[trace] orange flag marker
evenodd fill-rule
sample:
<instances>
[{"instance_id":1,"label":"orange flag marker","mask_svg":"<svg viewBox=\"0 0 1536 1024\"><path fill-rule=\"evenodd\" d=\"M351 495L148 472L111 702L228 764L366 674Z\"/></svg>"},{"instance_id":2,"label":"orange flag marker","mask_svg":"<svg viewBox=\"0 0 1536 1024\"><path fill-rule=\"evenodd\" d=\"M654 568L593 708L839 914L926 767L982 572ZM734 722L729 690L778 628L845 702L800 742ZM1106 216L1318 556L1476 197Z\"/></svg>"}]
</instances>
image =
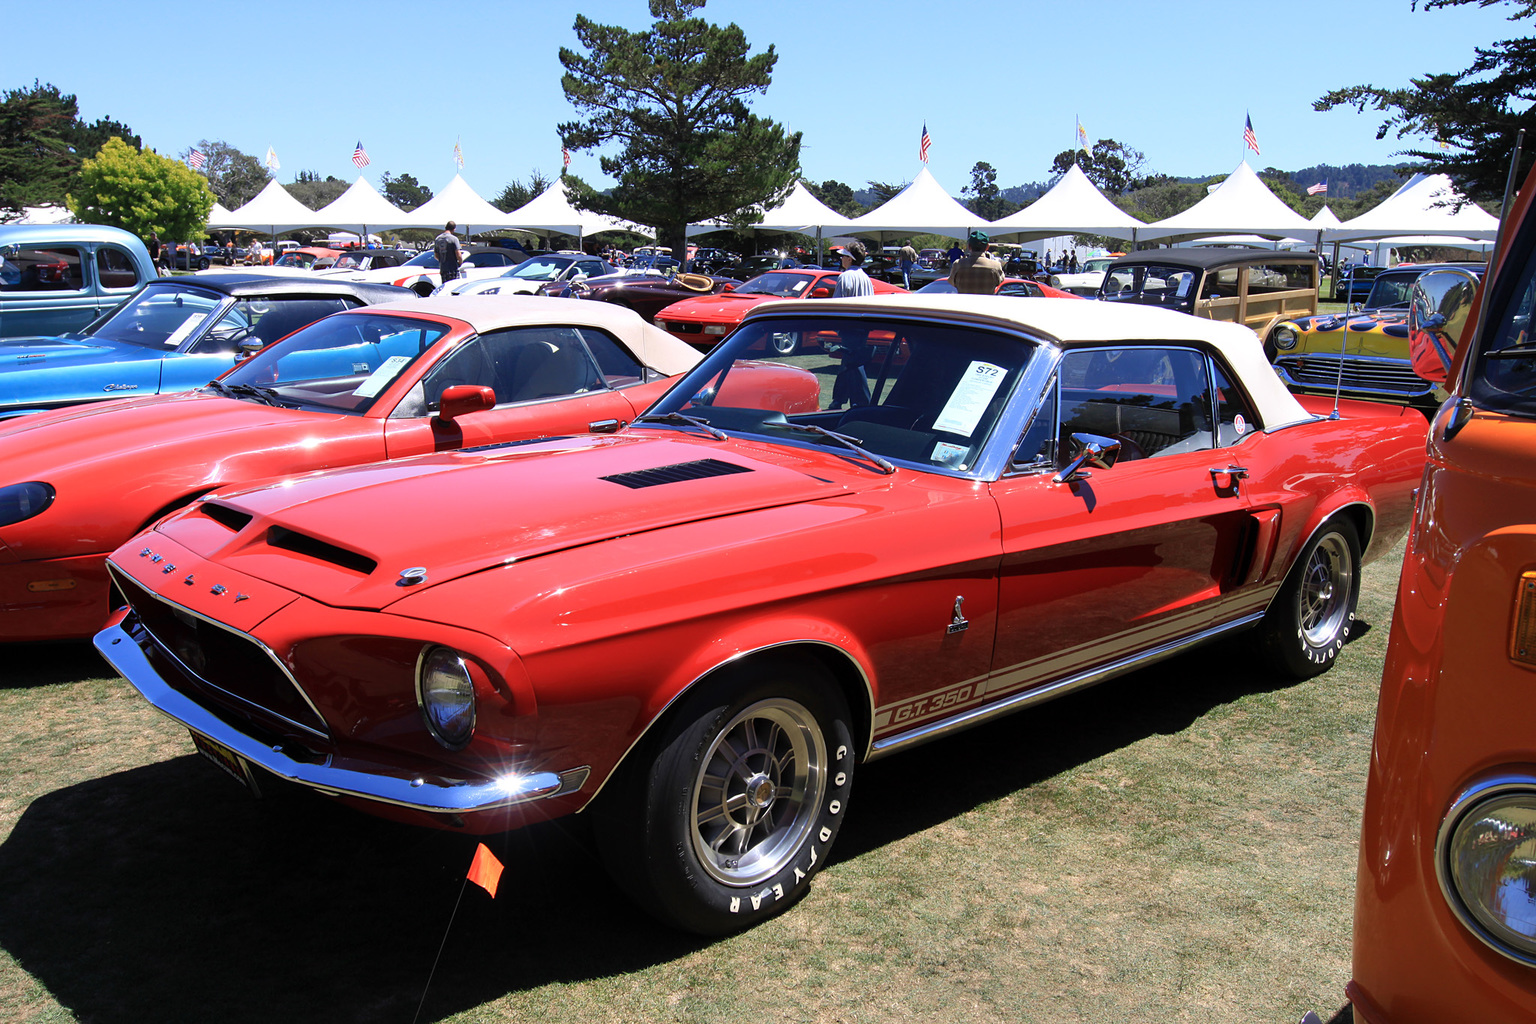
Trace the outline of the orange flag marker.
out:
<instances>
[{"instance_id":1,"label":"orange flag marker","mask_svg":"<svg viewBox=\"0 0 1536 1024\"><path fill-rule=\"evenodd\" d=\"M504 866L484 844L479 843L467 874L467 879L483 888L494 899Z\"/></svg>"}]
</instances>

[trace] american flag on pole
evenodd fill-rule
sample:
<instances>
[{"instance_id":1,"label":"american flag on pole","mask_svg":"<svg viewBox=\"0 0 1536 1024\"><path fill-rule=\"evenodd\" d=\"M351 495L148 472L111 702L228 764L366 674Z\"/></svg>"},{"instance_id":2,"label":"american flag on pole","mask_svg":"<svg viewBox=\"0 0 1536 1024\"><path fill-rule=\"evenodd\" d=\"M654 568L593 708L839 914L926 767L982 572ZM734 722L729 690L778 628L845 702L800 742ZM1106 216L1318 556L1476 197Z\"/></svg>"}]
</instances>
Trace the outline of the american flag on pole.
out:
<instances>
[{"instance_id":1,"label":"american flag on pole","mask_svg":"<svg viewBox=\"0 0 1536 1024\"><path fill-rule=\"evenodd\" d=\"M1255 152L1256 155L1262 155L1251 122L1251 117L1245 114L1245 120L1244 141L1247 147Z\"/></svg>"},{"instance_id":2,"label":"american flag on pole","mask_svg":"<svg viewBox=\"0 0 1536 1024\"><path fill-rule=\"evenodd\" d=\"M924 122L920 142L920 149L919 154L921 162L927 163L929 151L931 144L931 138Z\"/></svg>"},{"instance_id":3,"label":"american flag on pole","mask_svg":"<svg viewBox=\"0 0 1536 1024\"><path fill-rule=\"evenodd\" d=\"M568 168L571 160L570 154L568 149L563 147L562 150L563 167Z\"/></svg>"},{"instance_id":4,"label":"american flag on pole","mask_svg":"<svg viewBox=\"0 0 1536 1024\"><path fill-rule=\"evenodd\" d=\"M351 158L354 165L360 169L369 165L370 161L369 157L360 140L359 140L354 150Z\"/></svg>"},{"instance_id":5,"label":"american flag on pole","mask_svg":"<svg viewBox=\"0 0 1536 1024\"><path fill-rule=\"evenodd\" d=\"M194 147L190 152L187 162L193 170L201 170L205 164L206 160L206 155Z\"/></svg>"},{"instance_id":6,"label":"american flag on pole","mask_svg":"<svg viewBox=\"0 0 1536 1024\"><path fill-rule=\"evenodd\" d=\"M1328 186L1325 180L1307 188L1307 195L1327 194L1328 190Z\"/></svg>"}]
</instances>

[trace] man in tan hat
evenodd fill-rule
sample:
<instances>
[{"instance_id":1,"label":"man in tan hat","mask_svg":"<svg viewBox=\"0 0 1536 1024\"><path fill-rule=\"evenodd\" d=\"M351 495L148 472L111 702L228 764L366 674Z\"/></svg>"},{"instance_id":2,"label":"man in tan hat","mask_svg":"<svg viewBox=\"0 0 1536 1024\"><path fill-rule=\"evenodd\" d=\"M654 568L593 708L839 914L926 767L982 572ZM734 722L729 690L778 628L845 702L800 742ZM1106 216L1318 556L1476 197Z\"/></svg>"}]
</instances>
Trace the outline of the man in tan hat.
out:
<instances>
[{"instance_id":1,"label":"man in tan hat","mask_svg":"<svg viewBox=\"0 0 1536 1024\"><path fill-rule=\"evenodd\" d=\"M1003 268L999 261L987 255L989 236L981 230L972 230L968 237L969 253L951 264L948 278L959 293L994 295L1003 280Z\"/></svg>"}]
</instances>

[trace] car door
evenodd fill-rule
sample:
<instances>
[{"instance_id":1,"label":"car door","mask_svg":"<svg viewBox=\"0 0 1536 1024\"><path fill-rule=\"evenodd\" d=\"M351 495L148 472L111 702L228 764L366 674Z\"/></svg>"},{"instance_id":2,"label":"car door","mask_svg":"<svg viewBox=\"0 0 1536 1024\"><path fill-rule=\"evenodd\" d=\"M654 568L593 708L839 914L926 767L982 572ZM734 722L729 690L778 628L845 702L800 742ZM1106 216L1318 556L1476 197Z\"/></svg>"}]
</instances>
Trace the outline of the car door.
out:
<instances>
[{"instance_id":1,"label":"car door","mask_svg":"<svg viewBox=\"0 0 1536 1024\"><path fill-rule=\"evenodd\" d=\"M1211 368L1203 352L1175 347L1128 346L1067 352L1060 363L1052 397L1037 416L1021 448L1020 469L992 486L1002 520L1003 552L999 589L999 622L992 688L1001 693L1067 677L1209 629L1222 595L1246 584L1255 528L1229 428L1213 430ZM1111 468L1089 468L1075 480L1055 480L1072 452L1074 434L1110 437L1122 447Z\"/></svg>"},{"instance_id":2,"label":"car door","mask_svg":"<svg viewBox=\"0 0 1536 1024\"><path fill-rule=\"evenodd\" d=\"M431 367L393 412L386 427L386 447L390 458L533 437L583 433L609 423L627 423L636 410L613 383L606 366L600 368L586 337L596 346L618 343L594 329L555 325L542 325L488 332L468 340ZM446 422L435 416L443 390L456 385L491 386L496 397L496 407ZM644 373L631 357L637 375Z\"/></svg>"},{"instance_id":3,"label":"car door","mask_svg":"<svg viewBox=\"0 0 1536 1024\"><path fill-rule=\"evenodd\" d=\"M0 337L55 336L76 331L90 323L96 316L97 304L94 285L90 279L88 252L82 244L26 245L15 244L0 252Z\"/></svg>"}]
</instances>

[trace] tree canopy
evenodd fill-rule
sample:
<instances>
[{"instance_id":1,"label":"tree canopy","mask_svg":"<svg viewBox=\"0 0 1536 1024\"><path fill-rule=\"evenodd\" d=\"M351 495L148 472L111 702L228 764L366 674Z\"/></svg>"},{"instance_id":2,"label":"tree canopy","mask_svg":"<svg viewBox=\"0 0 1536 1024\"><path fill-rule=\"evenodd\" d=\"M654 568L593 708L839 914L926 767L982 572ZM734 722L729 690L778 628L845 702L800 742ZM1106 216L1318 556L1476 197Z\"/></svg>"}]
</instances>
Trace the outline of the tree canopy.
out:
<instances>
[{"instance_id":1,"label":"tree canopy","mask_svg":"<svg viewBox=\"0 0 1536 1024\"><path fill-rule=\"evenodd\" d=\"M526 183L518 179L509 180L499 195L490 200L491 204L504 212L511 212L525 205L548 189L553 182L537 169L532 170Z\"/></svg>"},{"instance_id":2,"label":"tree canopy","mask_svg":"<svg viewBox=\"0 0 1536 1024\"><path fill-rule=\"evenodd\" d=\"M601 193L574 175L567 176L576 206L658 228L661 244L685 252L687 223L736 215L752 205L774 206L787 195L799 173L800 134L750 112L745 98L766 91L778 56L772 46L752 56L743 32L737 25L718 26L693 16L704 0L650 0L651 28L637 33L577 16L573 26L583 52L560 49L563 93L583 118L557 126L564 147L573 151L616 145L619 151L600 155L600 168L619 182L610 192Z\"/></svg>"},{"instance_id":3,"label":"tree canopy","mask_svg":"<svg viewBox=\"0 0 1536 1024\"><path fill-rule=\"evenodd\" d=\"M234 147L221 140L204 140L199 141L195 148L204 155L205 162L201 170L216 198L226 209L233 210L254 198L267 184L268 174L257 158ZM184 160L191 155L189 150L181 154Z\"/></svg>"},{"instance_id":4,"label":"tree canopy","mask_svg":"<svg viewBox=\"0 0 1536 1024\"><path fill-rule=\"evenodd\" d=\"M989 221L998 220L1018 210L1020 205L1003 198L996 182L997 171L988 163L983 161L973 165L971 183L962 191L967 198L965 204L972 212Z\"/></svg>"},{"instance_id":5,"label":"tree canopy","mask_svg":"<svg viewBox=\"0 0 1536 1024\"><path fill-rule=\"evenodd\" d=\"M1096 142L1090 155L1079 149L1061 151L1053 160L1051 171L1056 177L1065 174L1076 162L1085 174L1106 195L1119 195L1140 186L1145 160L1143 153L1113 139L1101 139Z\"/></svg>"},{"instance_id":6,"label":"tree canopy","mask_svg":"<svg viewBox=\"0 0 1536 1024\"><path fill-rule=\"evenodd\" d=\"M319 210L339 198L349 188L349 183L341 179L328 175L322 180L317 172L308 169L299 171L294 182L284 186L288 193L311 210Z\"/></svg>"},{"instance_id":7,"label":"tree canopy","mask_svg":"<svg viewBox=\"0 0 1536 1024\"><path fill-rule=\"evenodd\" d=\"M395 176L386 171L382 176L380 192L384 198L404 211L410 212L430 201L434 194L430 188L419 182L413 175L406 173Z\"/></svg>"},{"instance_id":8,"label":"tree canopy","mask_svg":"<svg viewBox=\"0 0 1536 1024\"><path fill-rule=\"evenodd\" d=\"M95 157L84 160L67 200L70 211L82 222L116 226L146 238L152 229L167 239L189 239L201 237L215 198L206 180L176 159L159 156L151 150L140 151L115 136L106 142Z\"/></svg>"},{"instance_id":9,"label":"tree canopy","mask_svg":"<svg viewBox=\"0 0 1536 1024\"><path fill-rule=\"evenodd\" d=\"M141 139L124 125L107 116L88 125L79 118L76 96L62 93L57 87L35 81L32 87L8 90L0 95L0 210L18 210L29 205L62 204L85 158L95 155L108 139L115 136L136 151L142 149Z\"/></svg>"},{"instance_id":10,"label":"tree canopy","mask_svg":"<svg viewBox=\"0 0 1536 1024\"><path fill-rule=\"evenodd\" d=\"M853 189L845 183L835 180L826 180L819 184L806 180L802 183L812 195L837 213L850 218L859 216L866 212L865 207L855 198Z\"/></svg>"},{"instance_id":11,"label":"tree canopy","mask_svg":"<svg viewBox=\"0 0 1536 1024\"><path fill-rule=\"evenodd\" d=\"M1431 72L1411 79L1406 87L1391 88L1363 85L1334 90L1313 102L1320 112L1347 105L1362 112L1369 108L1387 114L1375 133L1378 140L1387 136L1428 138L1432 142L1398 152L1422 160L1425 173L1447 173L1472 200L1495 206L1501 201L1516 133L1522 128L1527 130L1527 143L1518 173L1524 178L1536 157L1536 49L1536 38L1524 37L1496 42L1489 48L1476 47L1473 63L1461 72ZM1508 20L1521 20L1536 14L1536 0L1428 0L1425 10L1475 3L1482 7L1507 2L1516 8Z\"/></svg>"}]
</instances>

